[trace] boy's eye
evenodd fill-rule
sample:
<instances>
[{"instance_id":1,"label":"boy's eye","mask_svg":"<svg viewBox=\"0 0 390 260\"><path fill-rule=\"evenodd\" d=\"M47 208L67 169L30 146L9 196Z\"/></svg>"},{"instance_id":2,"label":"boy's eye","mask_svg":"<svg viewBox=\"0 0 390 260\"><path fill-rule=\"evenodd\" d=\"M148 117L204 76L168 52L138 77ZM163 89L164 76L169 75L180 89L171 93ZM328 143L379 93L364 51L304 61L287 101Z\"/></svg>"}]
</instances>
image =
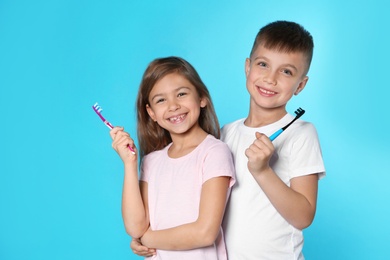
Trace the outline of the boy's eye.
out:
<instances>
[{"instance_id":1,"label":"boy's eye","mask_svg":"<svg viewBox=\"0 0 390 260\"><path fill-rule=\"evenodd\" d=\"M288 75L292 75L292 71L287 69L284 69L282 72Z\"/></svg>"},{"instance_id":2,"label":"boy's eye","mask_svg":"<svg viewBox=\"0 0 390 260\"><path fill-rule=\"evenodd\" d=\"M268 65L264 62L259 62L258 65L262 67L266 67Z\"/></svg>"}]
</instances>

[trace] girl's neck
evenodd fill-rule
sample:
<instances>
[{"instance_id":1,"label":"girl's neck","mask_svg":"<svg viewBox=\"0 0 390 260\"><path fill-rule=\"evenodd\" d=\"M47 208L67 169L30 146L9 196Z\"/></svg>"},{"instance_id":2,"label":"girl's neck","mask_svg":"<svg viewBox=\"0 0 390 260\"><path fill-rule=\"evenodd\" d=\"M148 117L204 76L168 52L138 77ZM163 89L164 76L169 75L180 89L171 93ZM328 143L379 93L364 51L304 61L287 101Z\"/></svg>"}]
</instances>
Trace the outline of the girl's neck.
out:
<instances>
[{"instance_id":1,"label":"girl's neck","mask_svg":"<svg viewBox=\"0 0 390 260\"><path fill-rule=\"evenodd\" d=\"M174 158L178 158L186 155L193 151L206 137L209 134L202 129L203 128L198 127L193 129L189 132L185 134L171 134L172 142L172 144L169 149L168 152L169 157Z\"/></svg>"}]
</instances>

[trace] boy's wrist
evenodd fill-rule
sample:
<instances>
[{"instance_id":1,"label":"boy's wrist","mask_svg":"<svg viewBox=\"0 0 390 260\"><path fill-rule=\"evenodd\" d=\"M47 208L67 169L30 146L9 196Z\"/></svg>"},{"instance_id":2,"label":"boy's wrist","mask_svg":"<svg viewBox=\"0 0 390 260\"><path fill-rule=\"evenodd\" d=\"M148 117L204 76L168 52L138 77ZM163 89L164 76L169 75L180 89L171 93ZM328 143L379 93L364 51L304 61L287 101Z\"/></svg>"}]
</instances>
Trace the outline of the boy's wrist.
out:
<instances>
[{"instance_id":1,"label":"boy's wrist","mask_svg":"<svg viewBox=\"0 0 390 260\"><path fill-rule=\"evenodd\" d=\"M260 169L260 170L253 174L252 172L252 176L253 175L260 180L260 179L264 179L271 175L275 174L271 167L269 166L263 169Z\"/></svg>"}]
</instances>

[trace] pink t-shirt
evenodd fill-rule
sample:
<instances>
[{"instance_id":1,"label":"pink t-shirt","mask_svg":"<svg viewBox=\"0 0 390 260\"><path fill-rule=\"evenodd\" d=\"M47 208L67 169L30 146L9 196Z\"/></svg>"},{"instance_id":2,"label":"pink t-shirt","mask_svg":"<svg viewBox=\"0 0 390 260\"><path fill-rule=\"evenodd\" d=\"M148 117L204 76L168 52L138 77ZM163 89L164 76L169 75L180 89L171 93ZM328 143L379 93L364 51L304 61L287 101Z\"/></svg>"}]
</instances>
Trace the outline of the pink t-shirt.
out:
<instances>
[{"instance_id":1,"label":"pink t-shirt","mask_svg":"<svg viewBox=\"0 0 390 260\"><path fill-rule=\"evenodd\" d=\"M174 227L182 224L194 222L198 217L201 192L203 183L212 178L220 176L231 176L230 187L235 183L233 159L230 150L226 144L210 135L208 135L203 142L190 153L180 158L170 158L167 153L171 143L163 149L146 155L141 166L141 180L148 183L148 198L151 230L159 230ZM225 244L221 227L220 235L213 246L183 251L173 251L157 250L157 254L154 259L200 259L204 260L227 259Z\"/></svg>"}]
</instances>

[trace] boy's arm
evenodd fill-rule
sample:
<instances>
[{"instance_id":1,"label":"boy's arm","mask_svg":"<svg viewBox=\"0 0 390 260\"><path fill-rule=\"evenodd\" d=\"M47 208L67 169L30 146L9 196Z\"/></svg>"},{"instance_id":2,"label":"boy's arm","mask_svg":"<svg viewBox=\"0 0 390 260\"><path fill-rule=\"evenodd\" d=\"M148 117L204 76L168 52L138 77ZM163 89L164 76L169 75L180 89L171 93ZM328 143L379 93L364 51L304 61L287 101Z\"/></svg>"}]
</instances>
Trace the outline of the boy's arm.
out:
<instances>
[{"instance_id":1,"label":"boy's arm","mask_svg":"<svg viewBox=\"0 0 390 260\"><path fill-rule=\"evenodd\" d=\"M285 184L276 174L269 165L270 158L274 152L274 148L272 143L267 136L256 132L256 139L252 145L246 150L246 155L248 158L248 168L249 170L272 204L285 220L298 229L303 229L309 226L313 221L316 209L318 182L318 175L314 173L310 175L293 178L290 183L290 187Z\"/></svg>"},{"instance_id":2,"label":"boy's arm","mask_svg":"<svg viewBox=\"0 0 390 260\"><path fill-rule=\"evenodd\" d=\"M153 231L149 229L141 239L142 244L149 248L155 248L165 250L186 250L204 247L212 245L215 241L219 233L226 204L230 181L230 177L215 177L205 182L202 187L199 214L197 220L191 223L181 225L173 228L162 230Z\"/></svg>"}]
</instances>

